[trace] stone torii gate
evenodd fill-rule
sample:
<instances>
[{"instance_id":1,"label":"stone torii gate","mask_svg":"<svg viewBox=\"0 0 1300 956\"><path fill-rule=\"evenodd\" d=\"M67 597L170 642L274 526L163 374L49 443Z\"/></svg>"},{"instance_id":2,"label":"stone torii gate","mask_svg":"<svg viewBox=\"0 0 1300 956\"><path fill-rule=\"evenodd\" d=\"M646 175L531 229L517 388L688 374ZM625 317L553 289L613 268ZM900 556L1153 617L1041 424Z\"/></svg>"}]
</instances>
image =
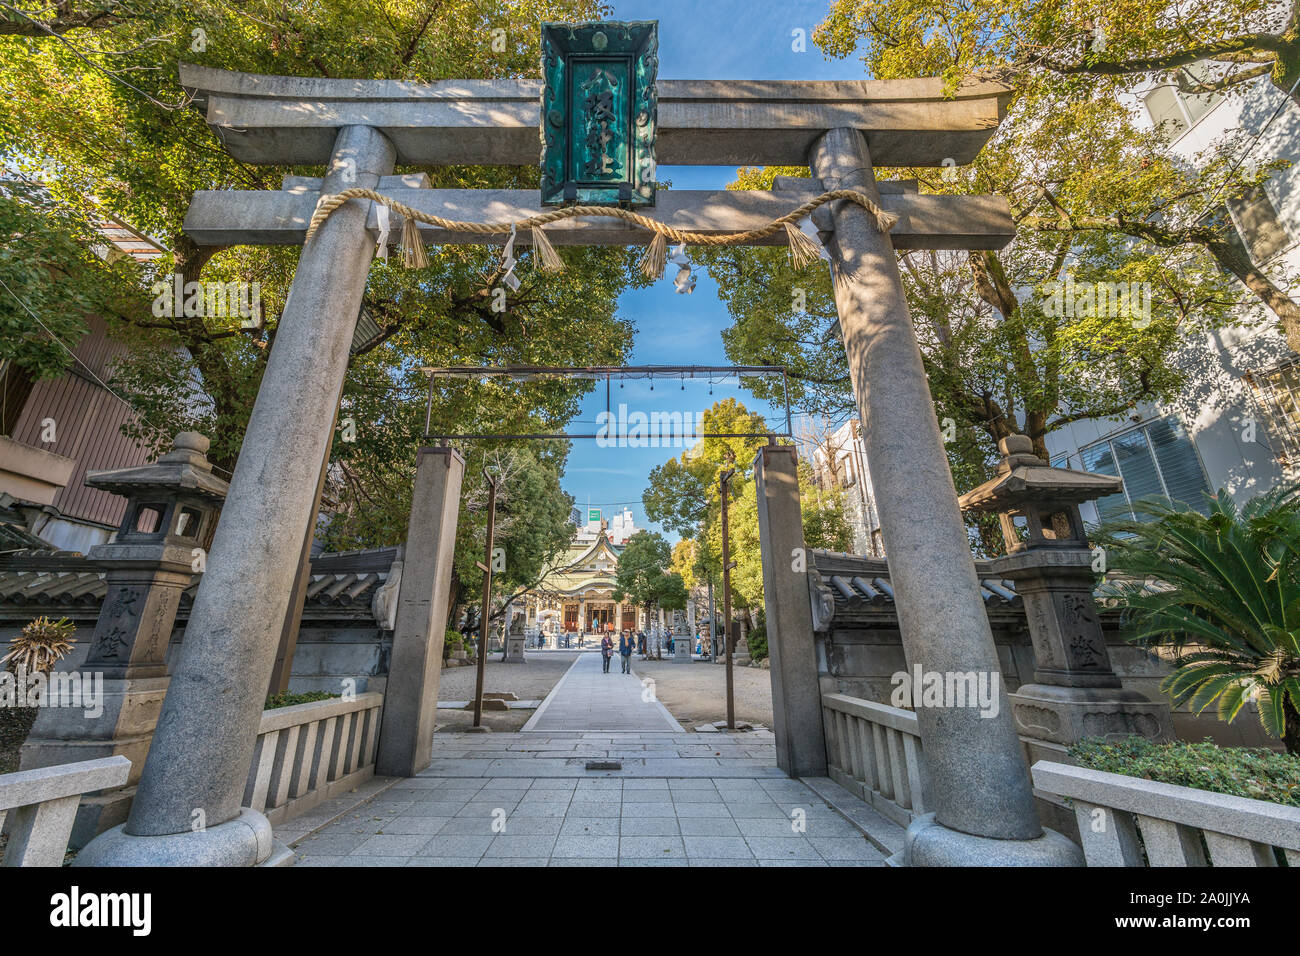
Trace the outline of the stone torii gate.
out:
<instances>
[{"instance_id":1,"label":"stone torii gate","mask_svg":"<svg viewBox=\"0 0 1300 956\"><path fill-rule=\"evenodd\" d=\"M772 191L667 191L641 213L686 231L728 233L759 227L829 188L859 188L899 220L889 233L880 232L867 210L848 201L823 207L817 219L831 255L838 311L875 487L908 664L928 671L997 672L998 664L897 264L896 249L1000 249L1014 234L1006 201L993 196L925 196L899 184L876 184L874 168L969 163L1000 123L1008 92L997 84L965 84L946 97L938 79L857 82L659 81L657 158L660 165L809 165L814 179ZM354 198L330 216L301 255L129 821L97 838L78 859L81 864L258 864L271 854L270 825L240 803L267 687L348 362L348 350L380 229L373 202ZM301 244L318 198L352 187L377 189L411 207L452 220L514 221L539 209L535 190L428 190L418 177L393 177L395 165L534 165L538 158L540 80L405 82L263 76L185 66L180 79L227 150L242 163L325 166L323 181L288 180L282 190L197 192L184 229L200 245ZM976 710L921 708L919 718L937 813L909 829L906 859L920 864L1078 862L1071 843L1039 826L1025 763L1004 694L999 717L984 720ZM825 771L815 661L792 646L773 649L774 720L782 766L791 774ZM431 731L438 658L424 647L410 687L390 683L388 707L408 708L388 742L417 763ZM554 244L642 244L647 233L619 219L572 219L546 227ZM798 493L792 452L774 447L760 453L760 507L766 515ZM425 497L456 497L464 462L450 449L421 449L421 459L440 463ZM424 633L441 642L446 601L422 604ZM419 225L426 244L493 241ZM194 830L194 810L203 809L207 828ZM796 530L782 525L783 540L803 542Z\"/></svg>"}]
</instances>

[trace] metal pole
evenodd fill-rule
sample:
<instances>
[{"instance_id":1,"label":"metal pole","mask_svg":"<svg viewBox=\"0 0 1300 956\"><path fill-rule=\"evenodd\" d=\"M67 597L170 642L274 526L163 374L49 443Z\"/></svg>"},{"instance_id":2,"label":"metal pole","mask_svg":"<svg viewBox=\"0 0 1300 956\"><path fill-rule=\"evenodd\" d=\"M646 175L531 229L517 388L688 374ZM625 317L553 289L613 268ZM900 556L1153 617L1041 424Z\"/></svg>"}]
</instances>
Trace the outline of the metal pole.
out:
<instances>
[{"instance_id":1,"label":"metal pole","mask_svg":"<svg viewBox=\"0 0 1300 956\"><path fill-rule=\"evenodd\" d=\"M724 614L723 645L725 651L727 727L731 730L735 730L733 667L733 646L731 638L731 607L730 570L734 566L729 557L729 537L728 502L729 482L734 474L734 469L728 469L720 475L723 591Z\"/></svg>"},{"instance_id":2,"label":"metal pole","mask_svg":"<svg viewBox=\"0 0 1300 956\"><path fill-rule=\"evenodd\" d=\"M485 670L488 638L489 614L492 580L492 556L494 541L495 508L497 492L497 481L483 468L483 474L489 485L489 502L485 552L486 562L478 564L484 575L476 681L473 727L481 727Z\"/></svg>"},{"instance_id":3,"label":"metal pole","mask_svg":"<svg viewBox=\"0 0 1300 956\"><path fill-rule=\"evenodd\" d=\"M428 392L426 407L426 413L424 433L427 435L431 428L431 423L432 407L434 395L434 380L432 375L429 375Z\"/></svg>"},{"instance_id":4,"label":"metal pole","mask_svg":"<svg viewBox=\"0 0 1300 956\"><path fill-rule=\"evenodd\" d=\"M717 638L716 640L717 626L714 598L714 589L711 571L708 575L709 633L709 653L711 661L716 659Z\"/></svg>"}]
</instances>

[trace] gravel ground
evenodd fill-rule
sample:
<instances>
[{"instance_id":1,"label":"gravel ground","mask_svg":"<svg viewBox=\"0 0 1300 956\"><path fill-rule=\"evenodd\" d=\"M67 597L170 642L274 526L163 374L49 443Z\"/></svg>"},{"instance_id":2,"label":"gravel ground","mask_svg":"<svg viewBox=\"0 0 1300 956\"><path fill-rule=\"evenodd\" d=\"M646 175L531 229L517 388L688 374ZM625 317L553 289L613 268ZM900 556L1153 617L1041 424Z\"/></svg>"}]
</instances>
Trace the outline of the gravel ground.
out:
<instances>
[{"instance_id":1,"label":"gravel ground","mask_svg":"<svg viewBox=\"0 0 1300 956\"><path fill-rule=\"evenodd\" d=\"M484 692L511 692L520 700L543 700L576 659L576 652L526 651L526 664L501 664L497 652L488 657L485 669ZM473 666L443 668L439 684L440 701L472 700L475 692L477 668ZM506 711L484 711L484 723L494 731L518 731L534 712L531 708ZM461 732L472 724L473 712L439 709L437 720L437 732Z\"/></svg>"},{"instance_id":2,"label":"gravel ground","mask_svg":"<svg viewBox=\"0 0 1300 956\"><path fill-rule=\"evenodd\" d=\"M653 678L658 698L685 729L693 731L696 726L726 719L725 665L696 661L688 665L662 661L642 661L633 657L633 670L640 678ZM772 724L770 671L746 666L734 668L735 715L738 720L760 723L770 728Z\"/></svg>"}]
</instances>

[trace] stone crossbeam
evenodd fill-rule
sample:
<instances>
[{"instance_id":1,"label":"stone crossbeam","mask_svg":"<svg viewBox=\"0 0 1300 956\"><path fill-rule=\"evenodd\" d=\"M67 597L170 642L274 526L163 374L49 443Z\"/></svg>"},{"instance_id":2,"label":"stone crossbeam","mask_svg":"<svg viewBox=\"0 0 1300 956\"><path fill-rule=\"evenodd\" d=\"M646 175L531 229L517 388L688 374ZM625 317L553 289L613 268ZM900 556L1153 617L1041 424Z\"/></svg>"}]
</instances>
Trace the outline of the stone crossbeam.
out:
<instances>
[{"instance_id":1,"label":"stone crossbeam","mask_svg":"<svg viewBox=\"0 0 1300 956\"><path fill-rule=\"evenodd\" d=\"M182 64L180 80L232 156L246 163L269 165L322 165L328 160L338 129L354 124L377 128L395 145L398 165L537 165L539 158L541 80L447 80L428 83L257 75ZM661 165L804 165L812 143L827 129L843 127L862 131L879 166L941 166L947 158L960 165L970 163L1004 116L1010 90L995 81L968 81L946 95L940 78L891 80L805 81L664 80L658 82L657 162Z\"/></svg>"},{"instance_id":2,"label":"stone crossbeam","mask_svg":"<svg viewBox=\"0 0 1300 956\"><path fill-rule=\"evenodd\" d=\"M201 246L301 245L319 194L302 184L280 191L196 191L184 223L184 232ZM890 234L895 249L999 249L1015 235L1009 207L1003 197L922 195L906 192L882 194L881 204L901 218ZM643 214L683 230L717 234L757 229L814 197L820 192L811 186L798 189L731 191L660 191L655 209L640 210ZM476 222L518 221L540 211L536 190L445 190L385 188L381 191L408 206L448 219ZM625 221L609 218L574 218L546 226L547 236L556 245L629 245L646 243L649 233ZM421 238L429 245L456 243L504 244L506 234L491 236L449 231L421 223ZM778 246L788 242L784 229L751 244ZM401 231L401 217L394 213L390 236L395 243ZM373 237L378 235L377 213L371 208L367 227ZM518 240L525 244L530 238L524 233Z\"/></svg>"}]
</instances>

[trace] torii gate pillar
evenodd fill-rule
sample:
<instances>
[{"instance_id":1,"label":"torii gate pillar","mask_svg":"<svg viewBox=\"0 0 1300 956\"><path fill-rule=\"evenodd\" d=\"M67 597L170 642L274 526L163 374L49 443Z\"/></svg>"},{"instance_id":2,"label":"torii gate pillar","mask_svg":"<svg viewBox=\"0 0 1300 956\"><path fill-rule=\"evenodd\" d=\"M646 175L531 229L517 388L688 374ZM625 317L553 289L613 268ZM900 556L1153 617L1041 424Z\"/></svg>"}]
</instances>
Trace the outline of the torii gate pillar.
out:
<instances>
[{"instance_id":1,"label":"torii gate pillar","mask_svg":"<svg viewBox=\"0 0 1300 956\"><path fill-rule=\"evenodd\" d=\"M271 827L264 815L240 806L270 676L306 530L315 517L315 491L345 377L351 343L375 245L365 229L369 202L351 201L332 216L300 258L243 443L204 578L195 599L184 640L127 823L100 834L77 858L78 865L245 866L265 862L273 852ZM351 186L374 188L394 167L395 149L380 131L363 125L339 129L321 191L330 194Z\"/></svg>"},{"instance_id":2,"label":"torii gate pillar","mask_svg":"<svg viewBox=\"0 0 1300 956\"><path fill-rule=\"evenodd\" d=\"M917 707L934 813L921 816L908 828L901 862L907 865L1083 865L1080 851L1070 840L1039 825L1027 767L1000 679L1000 669L925 372L890 236L878 229L867 212L855 203L839 202L829 208L834 234L830 247L837 309L862 427L909 670L998 678L997 713L987 717L975 706ZM867 142L858 130L839 128L824 133L812 146L809 167L824 189L859 188L880 202Z\"/></svg>"}]
</instances>

